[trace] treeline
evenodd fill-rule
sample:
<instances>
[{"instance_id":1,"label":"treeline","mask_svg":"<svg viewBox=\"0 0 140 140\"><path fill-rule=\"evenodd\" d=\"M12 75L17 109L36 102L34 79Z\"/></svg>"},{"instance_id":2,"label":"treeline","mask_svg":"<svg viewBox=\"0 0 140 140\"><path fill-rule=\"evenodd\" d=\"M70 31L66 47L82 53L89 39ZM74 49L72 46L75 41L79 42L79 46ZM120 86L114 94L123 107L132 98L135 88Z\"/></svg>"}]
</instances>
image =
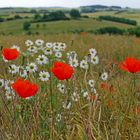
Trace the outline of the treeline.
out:
<instances>
[{"instance_id":1,"label":"treeline","mask_svg":"<svg viewBox=\"0 0 140 140\"><path fill-rule=\"evenodd\" d=\"M87 31L83 29L78 29L69 31L72 33L76 33L78 34L85 33L83 34L87 33L98 34L102 34L117 35L133 35L137 37L140 37L140 27L133 28L127 29L123 29L115 27L102 27L104 28L100 28L96 30L89 30Z\"/></svg>"},{"instance_id":2,"label":"treeline","mask_svg":"<svg viewBox=\"0 0 140 140\"><path fill-rule=\"evenodd\" d=\"M2 22L14 20L26 18L29 18L26 16L27 17L22 17L18 15L13 16L15 17L2 18L0 18L0 22Z\"/></svg>"},{"instance_id":3,"label":"treeline","mask_svg":"<svg viewBox=\"0 0 140 140\"><path fill-rule=\"evenodd\" d=\"M134 20L123 18L111 16L99 16L99 19L102 20L106 20L116 22L123 23L131 25L137 25L137 22Z\"/></svg>"},{"instance_id":4,"label":"treeline","mask_svg":"<svg viewBox=\"0 0 140 140\"><path fill-rule=\"evenodd\" d=\"M93 32L96 34L107 34L111 35L111 34L126 35L134 35L138 37L140 37L140 27L131 28L127 29L122 29L115 27L103 27L105 28L101 28Z\"/></svg>"},{"instance_id":5,"label":"treeline","mask_svg":"<svg viewBox=\"0 0 140 140\"><path fill-rule=\"evenodd\" d=\"M51 12L47 14L40 15L39 13L35 14L34 18L32 22L42 22L51 21L66 20L70 20L70 17L73 18L80 18L81 16L79 11L75 9L72 9L69 13L69 15L71 16L67 17L65 13L61 11L53 12ZM83 17L86 18L88 17Z\"/></svg>"},{"instance_id":6,"label":"treeline","mask_svg":"<svg viewBox=\"0 0 140 140\"><path fill-rule=\"evenodd\" d=\"M61 11L57 11L59 12L52 12L48 14L45 14L41 16L40 14L36 14L34 17L33 22L43 22L50 21L63 20L69 20L69 18Z\"/></svg>"}]
</instances>

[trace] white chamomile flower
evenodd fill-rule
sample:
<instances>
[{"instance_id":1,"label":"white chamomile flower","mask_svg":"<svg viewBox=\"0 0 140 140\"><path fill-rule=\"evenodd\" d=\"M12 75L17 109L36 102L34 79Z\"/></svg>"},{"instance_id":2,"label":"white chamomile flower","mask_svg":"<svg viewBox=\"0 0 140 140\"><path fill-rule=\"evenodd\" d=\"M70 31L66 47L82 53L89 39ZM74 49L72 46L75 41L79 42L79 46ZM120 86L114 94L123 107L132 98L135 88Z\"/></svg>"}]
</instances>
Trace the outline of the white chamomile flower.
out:
<instances>
[{"instance_id":1,"label":"white chamomile flower","mask_svg":"<svg viewBox=\"0 0 140 140\"><path fill-rule=\"evenodd\" d=\"M48 62L48 58L44 55L39 55L37 59L36 59L38 64L41 65L49 63Z\"/></svg>"},{"instance_id":2,"label":"white chamomile flower","mask_svg":"<svg viewBox=\"0 0 140 140\"><path fill-rule=\"evenodd\" d=\"M52 55L53 52L51 48L45 48L43 51L45 55Z\"/></svg>"},{"instance_id":3,"label":"white chamomile flower","mask_svg":"<svg viewBox=\"0 0 140 140\"><path fill-rule=\"evenodd\" d=\"M26 40L25 43L26 46L28 47L33 45L34 43L30 40Z\"/></svg>"},{"instance_id":4,"label":"white chamomile flower","mask_svg":"<svg viewBox=\"0 0 140 140\"><path fill-rule=\"evenodd\" d=\"M0 79L0 88L4 87L4 80L2 79Z\"/></svg>"},{"instance_id":5,"label":"white chamomile flower","mask_svg":"<svg viewBox=\"0 0 140 140\"><path fill-rule=\"evenodd\" d=\"M95 86L95 81L91 79L91 80L88 81L89 86L92 88Z\"/></svg>"},{"instance_id":6,"label":"white chamomile flower","mask_svg":"<svg viewBox=\"0 0 140 140\"><path fill-rule=\"evenodd\" d=\"M15 92L12 90L6 90L6 91L5 95L8 100L9 100L15 97Z\"/></svg>"},{"instance_id":7,"label":"white chamomile flower","mask_svg":"<svg viewBox=\"0 0 140 140\"><path fill-rule=\"evenodd\" d=\"M41 81L45 81L45 82L49 80L50 76L51 75L47 72L43 71L39 73L39 78Z\"/></svg>"},{"instance_id":8,"label":"white chamomile flower","mask_svg":"<svg viewBox=\"0 0 140 140\"><path fill-rule=\"evenodd\" d=\"M72 96L72 100L76 102L78 101L80 97L79 96L75 91Z\"/></svg>"},{"instance_id":9,"label":"white chamomile flower","mask_svg":"<svg viewBox=\"0 0 140 140\"><path fill-rule=\"evenodd\" d=\"M4 87L6 91L10 91L11 89L11 84L15 82L12 80L6 80L4 84Z\"/></svg>"},{"instance_id":10,"label":"white chamomile flower","mask_svg":"<svg viewBox=\"0 0 140 140\"><path fill-rule=\"evenodd\" d=\"M67 46L66 47L66 43L60 43L61 51L64 51L65 50Z\"/></svg>"},{"instance_id":11,"label":"white chamomile flower","mask_svg":"<svg viewBox=\"0 0 140 140\"><path fill-rule=\"evenodd\" d=\"M59 43L54 43L53 46L53 50L54 52L58 52L61 51L61 48Z\"/></svg>"},{"instance_id":12,"label":"white chamomile flower","mask_svg":"<svg viewBox=\"0 0 140 140\"><path fill-rule=\"evenodd\" d=\"M62 58L62 53L60 52L55 52L55 57L60 58Z\"/></svg>"},{"instance_id":13,"label":"white chamomile flower","mask_svg":"<svg viewBox=\"0 0 140 140\"><path fill-rule=\"evenodd\" d=\"M89 51L92 57L95 57L97 53L96 49L92 48L90 49L89 50Z\"/></svg>"},{"instance_id":14,"label":"white chamomile flower","mask_svg":"<svg viewBox=\"0 0 140 140\"><path fill-rule=\"evenodd\" d=\"M19 52L20 52L20 47L16 46L18 45L14 45L10 48L15 49Z\"/></svg>"},{"instance_id":15,"label":"white chamomile flower","mask_svg":"<svg viewBox=\"0 0 140 140\"><path fill-rule=\"evenodd\" d=\"M101 74L101 78L104 82L105 81L108 79L108 74L109 73L105 72Z\"/></svg>"},{"instance_id":16,"label":"white chamomile flower","mask_svg":"<svg viewBox=\"0 0 140 140\"><path fill-rule=\"evenodd\" d=\"M86 60L82 60L80 63L80 67L84 69L88 69L89 66L87 61Z\"/></svg>"},{"instance_id":17,"label":"white chamomile flower","mask_svg":"<svg viewBox=\"0 0 140 140\"><path fill-rule=\"evenodd\" d=\"M26 66L26 70L32 73L32 72L36 72L37 70L38 69L36 64L35 63L31 63Z\"/></svg>"},{"instance_id":18,"label":"white chamomile flower","mask_svg":"<svg viewBox=\"0 0 140 140\"><path fill-rule=\"evenodd\" d=\"M20 77L24 78L27 77L27 73L28 75L27 70L23 70L21 71L20 72Z\"/></svg>"},{"instance_id":19,"label":"white chamomile flower","mask_svg":"<svg viewBox=\"0 0 140 140\"><path fill-rule=\"evenodd\" d=\"M38 51L37 47L35 46L29 46L29 48L27 50L28 52L33 53L37 53Z\"/></svg>"},{"instance_id":20,"label":"white chamomile flower","mask_svg":"<svg viewBox=\"0 0 140 140\"><path fill-rule=\"evenodd\" d=\"M72 104L70 103L72 102L63 102L63 108L66 109L70 109Z\"/></svg>"},{"instance_id":21,"label":"white chamomile flower","mask_svg":"<svg viewBox=\"0 0 140 140\"><path fill-rule=\"evenodd\" d=\"M91 92L94 92L92 93L97 94L97 90L95 88L91 88Z\"/></svg>"},{"instance_id":22,"label":"white chamomile flower","mask_svg":"<svg viewBox=\"0 0 140 140\"><path fill-rule=\"evenodd\" d=\"M60 122L62 118L61 114L57 114L56 119L57 122Z\"/></svg>"},{"instance_id":23,"label":"white chamomile flower","mask_svg":"<svg viewBox=\"0 0 140 140\"><path fill-rule=\"evenodd\" d=\"M51 42L47 42L46 45L47 48L52 48L53 47L53 43Z\"/></svg>"},{"instance_id":24,"label":"white chamomile flower","mask_svg":"<svg viewBox=\"0 0 140 140\"><path fill-rule=\"evenodd\" d=\"M66 54L68 59L76 59L77 57L77 53L74 51L70 51L72 52L69 52Z\"/></svg>"},{"instance_id":25,"label":"white chamomile flower","mask_svg":"<svg viewBox=\"0 0 140 140\"><path fill-rule=\"evenodd\" d=\"M99 57L97 56L91 56L91 63L95 65L99 63Z\"/></svg>"},{"instance_id":26,"label":"white chamomile flower","mask_svg":"<svg viewBox=\"0 0 140 140\"><path fill-rule=\"evenodd\" d=\"M57 86L59 91L62 93L65 93L65 86L63 84L59 83Z\"/></svg>"},{"instance_id":27,"label":"white chamomile flower","mask_svg":"<svg viewBox=\"0 0 140 140\"><path fill-rule=\"evenodd\" d=\"M71 59L70 57L69 62L70 66L75 67L75 68L79 66L79 63L77 59Z\"/></svg>"},{"instance_id":28,"label":"white chamomile flower","mask_svg":"<svg viewBox=\"0 0 140 140\"><path fill-rule=\"evenodd\" d=\"M43 46L44 42L43 40L39 39L38 38L35 42L36 45L39 46Z\"/></svg>"},{"instance_id":29,"label":"white chamomile flower","mask_svg":"<svg viewBox=\"0 0 140 140\"><path fill-rule=\"evenodd\" d=\"M9 73L14 74L18 73L19 71L19 67L14 64L13 64L9 66Z\"/></svg>"},{"instance_id":30,"label":"white chamomile flower","mask_svg":"<svg viewBox=\"0 0 140 140\"><path fill-rule=\"evenodd\" d=\"M89 95L87 91L83 91L82 93L84 98L88 97L88 95Z\"/></svg>"}]
</instances>

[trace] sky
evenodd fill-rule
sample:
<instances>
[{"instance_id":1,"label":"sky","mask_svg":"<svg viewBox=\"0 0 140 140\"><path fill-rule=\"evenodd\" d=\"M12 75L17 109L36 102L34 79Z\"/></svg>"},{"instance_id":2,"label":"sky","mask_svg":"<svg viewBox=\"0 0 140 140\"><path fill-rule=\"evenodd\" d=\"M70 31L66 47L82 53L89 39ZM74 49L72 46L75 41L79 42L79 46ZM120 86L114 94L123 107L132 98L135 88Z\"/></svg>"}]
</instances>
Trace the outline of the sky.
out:
<instances>
[{"instance_id":1,"label":"sky","mask_svg":"<svg viewBox=\"0 0 140 140\"><path fill-rule=\"evenodd\" d=\"M115 5L123 7L129 7L136 8L140 8L140 0L0 0L0 7L51 7L55 6L68 7L77 7L87 5L94 5L98 4L112 6L110 5Z\"/></svg>"}]
</instances>

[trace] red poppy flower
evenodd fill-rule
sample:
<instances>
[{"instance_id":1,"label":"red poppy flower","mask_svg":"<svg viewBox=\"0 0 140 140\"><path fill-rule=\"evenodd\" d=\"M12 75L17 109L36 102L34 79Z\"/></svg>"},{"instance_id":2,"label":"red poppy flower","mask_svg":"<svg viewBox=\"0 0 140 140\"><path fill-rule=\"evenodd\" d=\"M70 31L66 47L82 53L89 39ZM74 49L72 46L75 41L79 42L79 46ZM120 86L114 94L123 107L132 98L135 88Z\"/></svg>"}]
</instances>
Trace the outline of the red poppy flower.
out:
<instances>
[{"instance_id":1,"label":"red poppy flower","mask_svg":"<svg viewBox=\"0 0 140 140\"><path fill-rule=\"evenodd\" d=\"M123 70L131 73L135 73L140 72L140 60L133 58L127 58L119 64L119 67Z\"/></svg>"},{"instance_id":2,"label":"red poppy flower","mask_svg":"<svg viewBox=\"0 0 140 140\"><path fill-rule=\"evenodd\" d=\"M32 96L33 96L37 93L38 89L37 85L35 84L33 84L27 80L24 80L20 78L12 84L12 87L21 98L26 98Z\"/></svg>"},{"instance_id":3,"label":"red poppy flower","mask_svg":"<svg viewBox=\"0 0 140 140\"><path fill-rule=\"evenodd\" d=\"M80 32L81 35L87 35L89 33L85 32Z\"/></svg>"},{"instance_id":4,"label":"red poppy flower","mask_svg":"<svg viewBox=\"0 0 140 140\"><path fill-rule=\"evenodd\" d=\"M13 60L16 59L19 55L19 51L18 53L17 49L4 48L2 51L2 56L3 54L4 59L9 60Z\"/></svg>"},{"instance_id":5,"label":"red poppy flower","mask_svg":"<svg viewBox=\"0 0 140 140\"><path fill-rule=\"evenodd\" d=\"M89 95L89 99L92 100L94 100L98 97L95 95Z\"/></svg>"},{"instance_id":6,"label":"red poppy flower","mask_svg":"<svg viewBox=\"0 0 140 140\"><path fill-rule=\"evenodd\" d=\"M52 73L60 80L65 80L66 78L66 80L71 78L72 74L74 73L74 69L69 65L62 62L54 62L54 65L52 69L51 70Z\"/></svg>"},{"instance_id":7,"label":"red poppy flower","mask_svg":"<svg viewBox=\"0 0 140 140\"><path fill-rule=\"evenodd\" d=\"M115 92L116 90L113 85L110 85L106 83L101 83L101 85L100 85L102 89L107 90L105 91Z\"/></svg>"}]
</instances>

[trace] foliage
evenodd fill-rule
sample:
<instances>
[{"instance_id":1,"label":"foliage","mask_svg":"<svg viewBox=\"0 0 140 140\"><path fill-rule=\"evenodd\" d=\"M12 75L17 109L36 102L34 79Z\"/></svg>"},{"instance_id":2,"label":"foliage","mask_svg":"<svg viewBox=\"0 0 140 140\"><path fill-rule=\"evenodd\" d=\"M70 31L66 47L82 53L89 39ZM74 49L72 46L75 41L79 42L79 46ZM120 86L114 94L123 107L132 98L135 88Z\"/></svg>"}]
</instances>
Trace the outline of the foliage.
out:
<instances>
[{"instance_id":1,"label":"foliage","mask_svg":"<svg viewBox=\"0 0 140 140\"><path fill-rule=\"evenodd\" d=\"M108 34L106 33L111 34L117 34L124 35L122 34L126 31L125 30L115 27L103 27L105 28L101 28L96 31L96 33L101 34Z\"/></svg>"},{"instance_id":2,"label":"foliage","mask_svg":"<svg viewBox=\"0 0 140 140\"><path fill-rule=\"evenodd\" d=\"M81 16L79 11L75 9L72 9L70 12L70 16L73 18L80 18Z\"/></svg>"},{"instance_id":3,"label":"foliage","mask_svg":"<svg viewBox=\"0 0 140 140\"><path fill-rule=\"evenodd\" d=\"M127 30L129 35L137 35L135 36L140 37L140 27L135 27L137 28L131 28Z\"/></svg>"},{"instance_id":4,"label":"foliage","mask_svg":"<svg viewBox=\"0 0 140 140\"><path fill-rule=\"evenodd\" d=\"M25 30L26 31L27 29L28 31L31 25L31 23L29 22L24 22L23 26L23 30Z\"/></svg>"},{"instance_id":5,"label":"foliage","mask_svg":"<svg viewBox=\"0 0 140 140\"><path fill-rule=\"evenodd\" d=\"M0 18L0 22L4 22L4 18Z\"/></svg>"},{"instance_id":6,"label":"foliage","mask_svg":"<svg viewBox=\"0 0 140 140\"><path fill-rule=\"evenodd\" d=\"M40 22L51 21L64 20L69 20L68 16L67 18L66 15L61 11L57 11L59 12L52 12L48 14L44 14L43 16L35 15L33 23L34 22Z\"/></svg>"},{"instance_id":7,"label":"foliage","mask_svg":"<svg viewBox=\"0 0 140 140\"><path fill-rule=\"evenodd\" d=\"M123 23L133 25L137 25L137 22L134 20L123 18L112 16L99 16L99 19L111 21Z\"/></svg>"}]
</instances>

